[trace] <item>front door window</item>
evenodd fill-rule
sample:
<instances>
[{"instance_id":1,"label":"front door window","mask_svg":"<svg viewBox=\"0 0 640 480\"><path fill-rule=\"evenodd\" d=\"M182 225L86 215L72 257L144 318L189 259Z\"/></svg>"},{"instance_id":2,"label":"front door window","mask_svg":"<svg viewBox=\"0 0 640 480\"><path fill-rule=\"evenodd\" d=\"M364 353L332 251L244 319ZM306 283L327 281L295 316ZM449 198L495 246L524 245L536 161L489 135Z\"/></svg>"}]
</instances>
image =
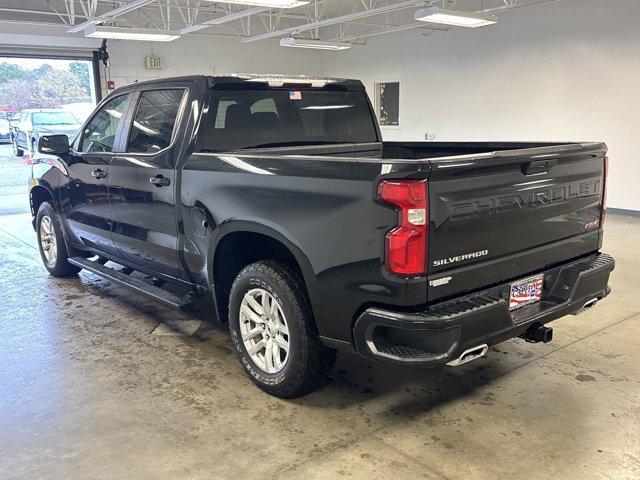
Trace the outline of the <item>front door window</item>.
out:
<instances>
[{"instance_id":1,"label":"front door window","mask_svg":"<svg viewBox=\"0 0 640 480\"><path fill-rule=\"evenodd\" d=\"M103 105L88 123L83 130L80 142L79 151L83 153L104 152L111 152L113 151L116 134L126 106L129 94L125 94L113 98Z\"/></svg>"}]
</instances>

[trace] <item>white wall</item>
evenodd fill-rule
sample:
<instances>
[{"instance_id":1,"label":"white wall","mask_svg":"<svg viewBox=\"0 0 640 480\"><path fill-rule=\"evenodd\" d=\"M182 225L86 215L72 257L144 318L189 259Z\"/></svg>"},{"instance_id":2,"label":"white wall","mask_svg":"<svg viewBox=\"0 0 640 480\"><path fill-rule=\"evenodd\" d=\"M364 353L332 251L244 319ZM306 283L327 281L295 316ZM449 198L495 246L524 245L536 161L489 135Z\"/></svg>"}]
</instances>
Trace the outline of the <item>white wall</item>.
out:
<instances>
[{"instance_id":1,"label":"white wall","mask_svg":"<svg viewBox=\"0 0 640 480\"><path fill-rule=\"evenodd\" d=\"M502 14L498 25L480 29L454 29L424 37L417 30L371 38L366 46L331 54L325 65L327 75L360 77L371 91L374 81L401 78L401 129L382 131L385 139L423 140L426 132L434 132L437 140L591 140L608 142L610 161L608 207L640 210L639 130L640 94L640 0L565 0L544 6L525 8Z\"/></svg>"}]
</instances>

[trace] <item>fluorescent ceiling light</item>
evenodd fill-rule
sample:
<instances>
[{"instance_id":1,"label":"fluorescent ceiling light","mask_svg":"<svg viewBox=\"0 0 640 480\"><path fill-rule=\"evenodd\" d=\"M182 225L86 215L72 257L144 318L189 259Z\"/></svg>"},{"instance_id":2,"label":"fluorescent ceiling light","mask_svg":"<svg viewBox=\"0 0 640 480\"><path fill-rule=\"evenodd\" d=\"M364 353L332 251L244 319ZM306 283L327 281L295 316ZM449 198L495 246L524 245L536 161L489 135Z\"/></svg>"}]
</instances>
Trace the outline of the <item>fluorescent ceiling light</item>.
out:
<instances>
[{"instance_id":1,"label":"fluorescent ceiling light","mask_svg":"<svg viewBox=\"0 0 640 480\"><path fill-rule=\"evenodd\" d=\"M435 6L419 10L415 14L415 20L433 23L441 24L464 27L475 28L494 24L498 22L497 17L492 15L480 14L469 12L464 12L452 10L447 10Z\"/></svg>"},{"instance_id":2,"label":"fluorescent ceiling light","mask_svg":"<svg viewBox=\"0 0 640 480\"><path fill-rule=\"evenodd\" d=\"M91 25L85 29L85 37L129 40L150 41L171 41L180 37L180 34L177 32L149 29L114 27L106 27Z\"/></svg>"},{"instance_id":3,"label":"fluorescent ceiling light","mask_svg":"<svg viewBox=\"0 0 640 480\"><path fill-rule=\"evenodd\" d=\"M300 6L309 4L311 0L210 0L218 3L222 3L235 4L256 6L276 8L294 8Z\"/></svg>"},{"instance_id":4,"label":"fluorescent ceiling light","mask_svg":"<svg viewBox=\"0 0 640 480\"><path fill-rule=\"evenodd\" d=\"M334 42L306 39L298 39L291 37L287 37L280 40L280 45L285 47L304 48L327 50L342 50L351 48L351 43Z\"/></svg>"}]
</instances>

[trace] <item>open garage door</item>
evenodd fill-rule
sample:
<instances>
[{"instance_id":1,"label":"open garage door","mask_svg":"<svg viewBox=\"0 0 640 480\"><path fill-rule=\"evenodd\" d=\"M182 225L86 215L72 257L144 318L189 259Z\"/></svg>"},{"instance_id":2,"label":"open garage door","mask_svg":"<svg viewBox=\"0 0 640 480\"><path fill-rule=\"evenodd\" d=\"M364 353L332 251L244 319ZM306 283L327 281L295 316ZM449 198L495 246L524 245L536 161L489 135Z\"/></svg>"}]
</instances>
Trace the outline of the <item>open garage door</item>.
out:
<instances>
[{"instance_id":1,"label":"open garage door","mask_svg":"<svg viewBox=\"0 0 640 480\"><path fill-rule=\"evenodd\" d=\"M33 52L8 51L0 49L0 216L26 214L29 210L27 187L30 170L30 164L39 136L47 134L64 134L72 138L100 98L100 87L96 57L92 51L88 52L50 55Z\"/></svg>"}]
</instances>

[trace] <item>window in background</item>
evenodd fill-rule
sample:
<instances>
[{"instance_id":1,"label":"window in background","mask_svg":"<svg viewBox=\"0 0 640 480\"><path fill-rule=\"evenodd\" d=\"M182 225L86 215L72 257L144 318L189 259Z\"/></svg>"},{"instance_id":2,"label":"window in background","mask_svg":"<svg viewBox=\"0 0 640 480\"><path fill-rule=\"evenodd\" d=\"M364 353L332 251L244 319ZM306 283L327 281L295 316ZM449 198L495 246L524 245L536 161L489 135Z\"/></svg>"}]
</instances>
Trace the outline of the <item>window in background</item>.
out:
<instances>
[{"instance_id":1,"label":"window in background","mask_svg":"<svg viewBox=\"0 0 640 480\"><path fill-rule=\"evenodd\" d=\"M381 127L399 127L400 109L400 81L393 81L391 82L377 82L374 84L375 96L375 105L377 118Z\"/></svg>"}]
</instances>

